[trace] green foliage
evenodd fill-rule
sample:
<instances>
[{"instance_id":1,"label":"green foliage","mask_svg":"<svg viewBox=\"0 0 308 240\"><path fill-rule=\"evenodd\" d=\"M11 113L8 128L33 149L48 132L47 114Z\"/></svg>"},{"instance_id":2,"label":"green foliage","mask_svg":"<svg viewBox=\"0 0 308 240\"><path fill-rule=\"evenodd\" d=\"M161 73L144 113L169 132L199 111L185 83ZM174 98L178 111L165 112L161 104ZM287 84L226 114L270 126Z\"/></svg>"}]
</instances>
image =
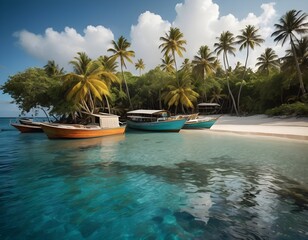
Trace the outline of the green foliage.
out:
<instances>
[{"instance_id":1,"label":"green foliage","mask_svg":"<svg viewBox=\"0 0 308 240\"><path fill-rule=\"evenodd\" d=\"M308 117L308 105L307 103L297 102L296 103L288 104L282 104L281 106L271 109L270 109L265 112L267 115L274 116L284 115L289 116L299 116L304 117L302 116Z\"/></svg>"},{"instance_id":2,"label":"green foliage","mask_svg":"<svg viewBox=\"0 0 308 240\"><path fill-rule=\"evenodd\" d=\"M59 84L60 79L55 77L48 77L44 69L38 68L29 68L22 72L21 72L9 77L8 81L2 86L1 85L1 89L5 93L9 94L13 98L15 102L18 106L23 112L29 112L32 108L45 107L50 108L54 102L55 98L50 96L52 96L51 92L55 90Z\"/></svg>"}]
</instances>

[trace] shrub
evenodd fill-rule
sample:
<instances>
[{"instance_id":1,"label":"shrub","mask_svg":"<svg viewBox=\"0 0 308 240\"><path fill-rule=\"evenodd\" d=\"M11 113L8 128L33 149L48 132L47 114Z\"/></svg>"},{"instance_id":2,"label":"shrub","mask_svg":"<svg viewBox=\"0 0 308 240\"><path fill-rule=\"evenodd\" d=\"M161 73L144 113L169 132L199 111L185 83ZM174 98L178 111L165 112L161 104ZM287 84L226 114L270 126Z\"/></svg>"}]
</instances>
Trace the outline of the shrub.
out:
<instances>
[{"instance_id":1,"label":"shrub","mask_svg":"<svg viewBox=\"0 0 308 240\"><path fill-rule=\"evenodd\" d=\"M287 115L285 116L302 116L300 117L306 116L307 118L308 114L308 105L307 103L297 102L296 103L288 104L282 104L281 106L270 109L269 109L264 113L271 116Z\"/></svg>"}]
</instances>

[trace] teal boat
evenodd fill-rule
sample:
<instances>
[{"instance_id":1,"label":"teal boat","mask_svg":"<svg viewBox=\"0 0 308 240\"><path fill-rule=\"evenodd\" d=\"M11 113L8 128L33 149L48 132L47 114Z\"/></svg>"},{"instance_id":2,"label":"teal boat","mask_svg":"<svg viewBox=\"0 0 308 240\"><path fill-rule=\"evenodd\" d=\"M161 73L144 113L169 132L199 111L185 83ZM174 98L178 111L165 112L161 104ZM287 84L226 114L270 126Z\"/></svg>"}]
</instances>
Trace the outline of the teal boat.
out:
<instances>
[{"instance_id":1,"label":"teal boat","mask_svg":"<svg viewBox=\"0 0 308 240\"><path fill-rule=\"evenodd\" d=\"M133 129L147 131L171 132L179 132L183 127L187 119L179 117L172 117L169 111L163 110L148 110L141 109L127 112L127 127Z\"/></svg>"},{"instance_id":2,"label":"teal boat","mask_svg":"<svg viewBox=\"0 0 308 240\"><path fill-rule=\"evenodd\" d=\"M210 128L214 125L218 118L200 118L199 119L198 114L194 114L188 117L186 122L183 127L185 129L191 129Z\"/></svg>"}]
</instances>

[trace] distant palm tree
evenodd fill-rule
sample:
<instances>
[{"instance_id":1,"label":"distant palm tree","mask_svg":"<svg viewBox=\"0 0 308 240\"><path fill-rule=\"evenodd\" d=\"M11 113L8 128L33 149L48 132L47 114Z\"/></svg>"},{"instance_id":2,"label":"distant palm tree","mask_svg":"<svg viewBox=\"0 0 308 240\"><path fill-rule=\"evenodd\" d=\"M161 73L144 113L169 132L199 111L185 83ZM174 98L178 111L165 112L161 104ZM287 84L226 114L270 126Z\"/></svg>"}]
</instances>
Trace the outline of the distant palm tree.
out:
<instances>
[{"instance_id":1,"label":"distant palm tree","mask_svg":"<svg viewBox=\"0 0 308 240\"><path fill-rule=\"evenodd\" d=\"M198 52L198 55L194 56L194 61L193 59L192 63L197 71L197 72L201 73L204 81L206 77L206 75L210 75L213 73L215 73L216 68L216 56L214 56L214 53L210 51L209 47L205 45L206 46L201 46Z\"/></svg>"},{"instance_id":2,"label":"distant palm tree","mask_svg":"<svg viewBox=\"0 0 308 240\"><path fill-rule=\"evenodd\" d=\"M278 69L280 68L279 60L278 57L275 52L272 48L266 48L264 53L261 54L260 57L257 58L258 62L256 64L257 68L258 66L258 71L266 73L268 75L269 75L271 70Z\"/></svg>"},{"instance_id":3,"label":"distant palm tree","mask_svg":"<svg viewBox=\"0 0 308 240\"><path fill-rule=\"evenodd\" d=\"M121 59L120 60L120 64L122 76L122 78L124 81L126 88L127 95L129 102L130 109L134 109L133 108L131 101L129 90L127 83L124 76L123 67L127 68L126 67L125 60L126 60L131 63L133 63L134 62L130 59L135 56L135 52L131 50L128 50L128 49L131 45L122 35L118 40L116 43L113 39L112 43L114 47L107 50L113 53L113 57Z\"/></svg>"},{"instance_id":4,"label":"distant palm tree","mask_svg":"<svg viewBox=\"0 0 308 240\"><path fill-rule=\"evenodd\" d=\"M167 33L165 33L165 37L160 37L160 39L163 43L158 47L163 49L161 51L165 56L170 54L169 53L171 52L174 62L176 71L177 71L177 66L175 58L175 53L176 53L181 57L183 57L182 51L186 51L186 50L183 46L185 43L186 45L186 40L183 39L183 33L177 28L170 27L169 34Z\"/></svg>"},{"instance_id":5,"label":"distant palm tree","mask_svg":"<svg viewBox=\"0 0 308 240\"><path fill-rule=\"evenodd\" d=\"M116 68L117 70L118 65L116 61L116 58L104 55L105 56L100 56L98 59L102 64L104 66L105 70L113 73L116 73Z\"/></svg>"},{"instance_id":6,"label":"distant palm tree","mask_svg":"<svg viewBox=\"0 0 308 240\"><path fill-rule=\"evenodd\" d=\"M198 93L193 90L191 84L191 76L190 72L184 69L179 71L179 73L178 77L173 79L173 81L167 86L167 90L162 96L165 102L168 106L168 108L175 106L175 113L177 113L177 109L180 105L183 113L185 113L185 109L183 108L194 108L194 106L193 102L197 102Z\"/></svg>"},{"instance_id":7,"label":"distant palm tree","mask_svg":"<svg viewBox=\"0 0 308 240\"><path fill-rule=\"evenodd\" d=\"M231 55L235 56L235 50L236 50L234 46L236 44L235 41L234 35L231 32L227 31L221 33L220 37L217 37L218 41L218 42L214 44L215 49L215 53L216 51L218 55L222 53L223 53L223 62L226 75L227 83L228 90L233 104L234 109L237 115L238 115L238 112L235 100L232 92L230 87L228 70L229 68L228 54L233 54Z\"/></svg>"},{"instance_id":8,"label":"distant palm tree","mask_svg":"<svg viewBox=\"0 0 308 240\"><path fill-rule=\"evenodd\" d=\"M160 66L163 71L170 73L174 73L175 71L175 69L173 65L174 65L174 60L171 55L165 55L163 59L160 60L162 60L162 64Z\"/></svg>"},{"instance_id":9,"label":"distant palm tree","mask_svg":"<svg viewBox=\"0 0 308 240\"><path fill-rule=\"evenodd\" d=\"M139 68L139 74L141 77L141 71L145 69L145 65L142 59L138 59L137 62L136 64L135 62L135 67L137 71Z\"/></svg>"},{"instance_id":10,"label":"distant palm tree","mask_svg":"<svg viewBox=\"0 0 308 240\"><path fill-rule=\"evenodd\" d=\"M91 62L91 58L89 58L87 54L84 52L78 52L78 57L74 57L75 60L68 62L73 65L74 71L77 74L85 74L86 71L89 63Z\"/></svg>"},{"instance_id":11,"label":"distant palm tree","mask_svg":"<svg viewBox=\"0 0 308 240\"><path fill-rule=\"evenodd\" d=\"M174 60L171 55L165 55L164 58L161 58L162 62L162 64L160 66L163 71L170 73L174 73L175 71L174 64Z\"/></svg>"},{"instance_id":12,"label":"distant palm tree","mask_svg":"<svg viewBox=\"0 0 308 240\"><path fill-rule=\"evenodd\" d=\"M306 20L308 15L306 13L302 13L302 11L290 10L292 11L289 11L279 19L279 24L275 24L276 31L272 33L271 37L275 37L274 41L278 43L282 41L282 47L287 40L289 40L290 41L291 49L292 50L295 63L301 90L303 95L307 94L306 93L306 90L304 85L301 71L299 65L295 48L295 43L297 39L296 35L300 35L305 34L308 32L308 23Z\"/></svg>"},{"instance_id":13,"label":"distant palm tree","mask_svg":"<svg viewBox=\"0 0 308 240\"><path fill-rule=\"evenodd\" d=\"M44 67L44 69L48 76L55 76L62 75L64 73L64 69L62 67L61 70L57 64L56 64L54 60L49 60L47 64Z\"/></svg>"},{"instance_id":14,"label":"distant palm tree","mask_svg":"<svg viewBox=\"0 0 308 240\"><path fill-rule=\"evenodd\" d=\"M240 99L242 87L244 83L245 76L247 68L247 65L249 54L250 47L253 50L256 45L259 46L265 41L261 37L261 35L257 34L257 33L259 29L256 29L255 26L249 25L248 24L245 28L241 30L241 34L236 37L238 40L235 42L240 45L239 51L240 49L240 51L246 48L247 50L246 55L245 66L245 70L243 73L242 80L241 82L237 100L237 106L239 113L240 111Z\"/></svg>"},{"instance_id":15,"label":"distant palm tree","mask_svg":"<svg viewBox=\"0 0 308 240\"><path fill-rule=\"evenodd\" d=\"M191 71L192 66L192 62L189 62L191 61L187 58L185 58L181 66L181 70L186 69L189 71Z\"/></svg>"},{"instance_id":16,"label":"distant palm tree","mask_svg":"<svg viewBox=\"0 0 308 240\"><path fill-rule=\"evenodd\" d=\"M79 105L81 109L87 112L93 113L95 111L96 103L96 99L102 101L102 96L109 96L110 92L106 83L104 80L107 79L113 81L117 81L116 75L110 72L107 72L99 61L90 61L85 69L83 74L74 73L70 73L63 76L66 85L69 89L66 96L68 100L72 100Z\"/></svg>"}]
</instances>

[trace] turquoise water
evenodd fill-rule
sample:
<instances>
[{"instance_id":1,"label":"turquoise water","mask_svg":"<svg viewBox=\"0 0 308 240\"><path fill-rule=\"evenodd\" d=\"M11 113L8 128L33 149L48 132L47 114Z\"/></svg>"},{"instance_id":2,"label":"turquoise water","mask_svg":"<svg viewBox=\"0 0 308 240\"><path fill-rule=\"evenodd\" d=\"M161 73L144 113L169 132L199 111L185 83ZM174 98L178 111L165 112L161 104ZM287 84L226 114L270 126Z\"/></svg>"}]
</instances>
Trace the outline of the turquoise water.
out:
<instances>
[{"instance_id":1,"label":"turquoise water","mask_svg":"<svg viewBox=\"0 0 308 240\"><path fill-rule=\"evenodd\" d=\"M183 130L179 133L157 133L129 132L124 135L85 140L48 140L44 133L28 134L21 134L17 131L0 131L0 239L239 239L308 239L308 143L261 137L249 137L205 131ZM0 118L0 128L7 124Z\"/></svg>"}]
</instances>

